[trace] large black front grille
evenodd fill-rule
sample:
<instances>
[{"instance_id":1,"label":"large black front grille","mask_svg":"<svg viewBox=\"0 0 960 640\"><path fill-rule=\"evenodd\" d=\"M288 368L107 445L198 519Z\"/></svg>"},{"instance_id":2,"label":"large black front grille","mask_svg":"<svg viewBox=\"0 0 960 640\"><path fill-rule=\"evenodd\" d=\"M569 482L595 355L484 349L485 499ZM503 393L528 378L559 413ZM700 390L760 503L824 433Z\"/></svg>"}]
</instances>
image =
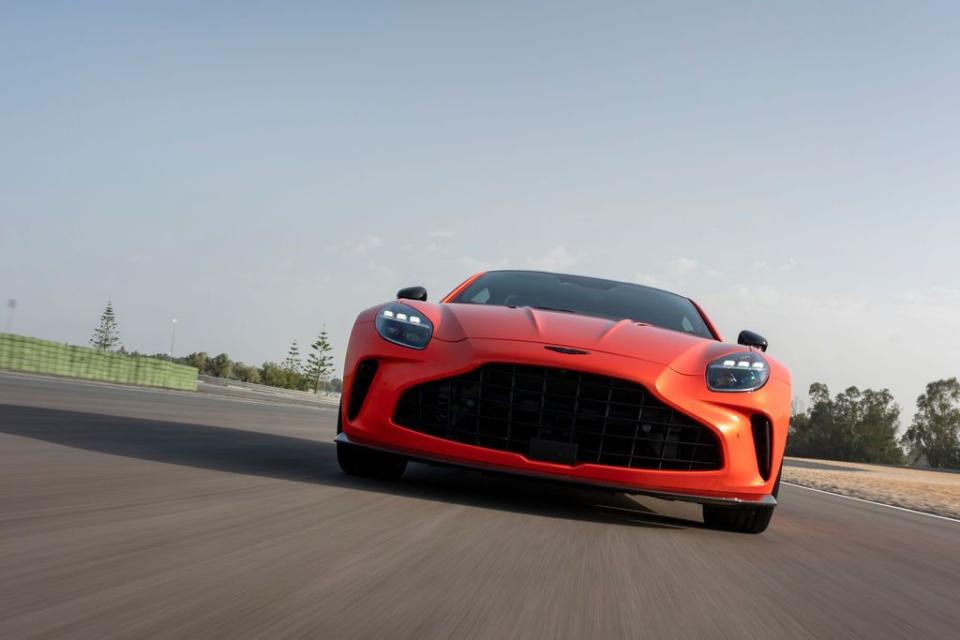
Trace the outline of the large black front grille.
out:
<instances>
[{"instance_id":1,"label":"large black front grille","mask_svg":"<svg viewBox=\"0 0 960 640\"><path fill-rule=\"evenodd\" d=\"M721 449L717 436L712 430L662 403L641 385L625 380L561 369L509 364L489 364L462 375L417 385L404 393L396 408L394 419L397 424L422 433L471 445L529 455L532 439L538 449L556 442L571 443L563 446L573 462L658 470L708 470L721 468Z\"/></svg>"}]
</instances>

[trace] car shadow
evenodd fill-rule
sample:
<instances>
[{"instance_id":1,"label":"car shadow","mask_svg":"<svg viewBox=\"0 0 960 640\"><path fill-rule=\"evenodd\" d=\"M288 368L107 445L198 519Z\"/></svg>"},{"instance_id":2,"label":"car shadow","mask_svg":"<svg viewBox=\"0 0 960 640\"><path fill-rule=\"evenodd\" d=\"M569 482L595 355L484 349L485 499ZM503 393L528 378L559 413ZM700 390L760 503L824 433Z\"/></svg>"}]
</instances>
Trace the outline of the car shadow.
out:
<instances>
[{"instance_id":1,"label":"car shadow","mask_svg":"<svg viewBox=\"0 0 960 640\"><path fill-rule=\"evenodd\" d=\"M95 452L224 472L258 476L294 482L311 483L547 517L635 526L679 529L703 527L699 522L662 515L639 504L625 495L546 481L447 467L413 464L399 483L351 477L339 472L334 443L244 429L0 404L0 432Z\"/></svg>"}]
</instances>

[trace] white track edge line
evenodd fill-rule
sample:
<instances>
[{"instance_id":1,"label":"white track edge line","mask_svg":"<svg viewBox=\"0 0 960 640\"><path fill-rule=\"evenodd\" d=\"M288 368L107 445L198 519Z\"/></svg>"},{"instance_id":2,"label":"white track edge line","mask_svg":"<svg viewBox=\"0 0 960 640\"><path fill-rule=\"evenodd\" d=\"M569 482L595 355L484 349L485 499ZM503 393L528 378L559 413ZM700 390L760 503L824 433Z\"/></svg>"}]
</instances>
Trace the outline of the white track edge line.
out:
<instances>
[{"instance_id":1,"label":"white track edge line","mask_svg":"<svg viewBox=\"0 0 960 640\"><path fill-rule=\"evenodd\" d=\"M784 484L795 487L855 501L876 505L910 513L958 523L960 523L960 519L940 515L916 510L862 498L842 494L802 485L791 482L783 481Z\"/></svg>"}]
</instances>

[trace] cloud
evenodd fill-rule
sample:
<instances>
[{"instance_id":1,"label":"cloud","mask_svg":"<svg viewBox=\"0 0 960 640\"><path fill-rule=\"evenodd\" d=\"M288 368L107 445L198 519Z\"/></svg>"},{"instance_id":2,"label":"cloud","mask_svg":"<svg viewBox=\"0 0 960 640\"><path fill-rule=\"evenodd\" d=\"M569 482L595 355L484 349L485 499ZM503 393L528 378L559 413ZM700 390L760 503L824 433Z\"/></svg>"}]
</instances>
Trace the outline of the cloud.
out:
<instances>
[{"instance_id":1,"label":"cloud","mask_svg":"<svg viewBox=\"0 0 960 640\"><path fill-rule=\"evenodd\" d=\"M792 269L797 263L796 258L790 257L788 261L778 266L779 271L787 271Z\"/></svg>"},{"instance_id":2,"label":"cloud","mask_svg":"<svg viewBox=\"0 0 960 640\"><path fill-rule=\"evenodd\" d=\"M430 237L434 238L443 239L449 239L455 237L455 232L441 229L437 229L430 232Z\"/></svg>"},{"instance_id":3,"label":"cloud","mask_svg":"<svg viewBox=\"0 0 960 640\"><path fill-rule=\"evenodd\" d=\"M364 256L373 251L383 246L384 242L382 238L374 235L368 235L354 246L353 250L353 254L359 256Z\"/></svg>"},{"instance_id":4,"label":"cloud","mask_svg":"<svg viewBox=\"0 0 960 640\"><path fill-rule=\"evenodd\" d=\"M469 256L460 256L457 260L458 265L470 273L474 273L488 270L490 266L488 262Z\"/></svg>"},{"instance_id":5,"label":"cloud","mask_svg":"<svg viewBox=\"0 0 960 640\"><path fill-rule=\"evenodd\" d=\"M497 269L507 269L516 268L516 264L509 260L501 258L496 260L480 259L470 256L459 256L456 260L457 267L470 274Z\"/></svg>"},{"instance_id":6,"label":"cloud","mask_svg":"<svg viewBox=\"0 0 960 640\"><path fill-rule=\"evenodd\" d=\"M562 271L570 269L578 264L583 255L582 252L575 254L568 250L565 245L559 245L548 250L546 254L535 258L528 258L527 262L529 266L549 271Z\"/></svg>"},{"instance_id":7,"label":"cloud","mask_svg":"<svg viewBox=\"0 0 960 640\"><path fill-rule=\"evenodd\" d=\"M784 298L784 294L776 287L768 285L752 285L750 286L741 284L734 287L734 293L739 300L746 306L753 305L760 305L768 307L775 307L779 306Z\"/></svg>"},{"instance_id":8,"label":"cloud","mask_svg":"<svg viewBox=\"0 0 960 640\"><path fill-rule=\"evenodd\" d=\"M913 303L937 305L938 304L948 305L960 301L960 289L935 285L930 287L908 291L902 294L903 298L909 302Z\"/></svg>"},{"instance_id":9,"label":"cloud","mask_svg":"<svg viewBox=\"0 0 960 640\"><path fill-rule=\"evenodd\" d=\"M955 288L939 286L933 286L930 290L933 296L938 299L949 299L960 300L960 288Z\"/></svg>"},{"instance_id":10,"label":"cloud","mask_svg":"<svg viewBox=\"0 0 960 640\"><path fill-rule=\"evenodd\" d=\"M684 257L679 257L666 264L665 268L656 274L641 272L636 273L634 277L635 282L649 286L668 289L682 286L686 276L697 272L700 267L699 262L695 259ZM714 269L709 269L705 272L707 277L712 278L724 277L724 274Z\"/></svg>"},{"instance_id":11,"label":"cloud","mask_svg":"<svg viewBox=\"0 0 960 640\"><path fill-rule=\"evenodd\" d=\"M429 242L423 250L426 254L445 255L449 254L449 249L445 246L436 242Z\"/></svg>"},{"instance_id":12,"label":"cloud","mask_svg":"<svg viewBox=\"0 0 960 640\"><path fill-rule=\"evenodd\" d=\"M638 273L634 275L634 281L639 284L656 287L661 287L663 283L657 278L649 274L643 273Z\"/></svg>"},{"instance_id":13,"label":"cloud","mask_svg":"<svg viewBox=\"0 0 960 640\"><path fill-rule=\"evenodd\" d=\"M670 262L669 271L671 275L678 276L683 276L696 271L699 266L697 260L684 257L680 257Z\"/></svg>"},{"instance_id":14,"label":"cloud","mask_svg":"<svg viewBox=\"0 0 960 640\"><path fill-rule=\"evenodd\" d=\"M794 257L790 257L784 262L775 266L766 260L754 260L750 265L750 269L754 271L768 271L775 268L780 271L788 271L792 269L797 265L797 261Z\"/></svg>"}]
</instances>

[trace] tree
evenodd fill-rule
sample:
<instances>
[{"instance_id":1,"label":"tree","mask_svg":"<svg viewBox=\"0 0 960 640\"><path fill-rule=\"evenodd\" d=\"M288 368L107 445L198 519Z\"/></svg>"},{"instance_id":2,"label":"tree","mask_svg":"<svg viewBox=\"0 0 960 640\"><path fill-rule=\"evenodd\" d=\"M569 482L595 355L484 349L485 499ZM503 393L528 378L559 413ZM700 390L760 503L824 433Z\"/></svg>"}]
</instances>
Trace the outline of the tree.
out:
<instances>
[{"instance_id":1,"label":"tree","mask_svg":"<svg viewBox=\"0 0 960 640\"><path fill-rule=\"evenodd\" d=\"M311 346L311 352L308 357L306 375L312 385L314 393L318 393L321 380L332 371L332 357L329 353L333 350L328 341L327 333L324 328L320 333L318 338Z\"/></svg>"},{"instance_id":2,"label":"tree","mask_svg":"<svg viewBox=\"0 0 960 640\"><path fill-rule=\"evenodd\" d=\"M863 395L857 387L849 387L843 392L837 395L833 403L833 421L830 441L833 451L833 458L838 460L855 461L853 460L869 461L857 455L857 442L859 438L858 430L862 423L862 409Z\"/></svg>"},{"instance_id":3,"label":"tree","mask_svg":"<svg viewBox=\"0 0 960 640\"><path fill-rule=\"evenodd\" d=\"M296 340L294 340L291 345L286 358L283 362L283 368L292 374L300 374L302 366L300 359L300 354L298 344Z\"/></svg>"},{"instance_id":4,"label":"tree","mask_svg":"<svg viewBox=\"0 0 960 640\"><path fill-rule=\"evenodd\" d=\"M900 409L889 390L885 389L878 391L868 389L863 391L861 405L861 420L858 428L855 432L854 455L867 461L883 464L903 464L903 451L898 443L897 434L900 416Z\"/></svg>"},{"instance_id":5,"label":"tree","mask_svg":"<svg viewBox=\"0 0 960 640\"><path fill-rule=\"evenodd\" d=\"M819 383L815 383L810 386L809 391L811 406L809 410L793 414L791 421L791 429L788 441L788 453L792 455L811 457L824 457L825 451L834 447L831 442L834 422L833 415L833 403L826 385Z\"/></svg>"},{"instance_id":6,"label":"tree","mask_svg":"<svg viewBox=\"0 0 960 640\"><path fill-rule=\"evenodd\" d=\"M274 362L264 362L259 371L259 376L262 384L277 387L286 387L288 383L288 372L281 366Z\"/></svg>"},{"instance_id":7,"label":"tree","mask_svg":"<svg viewBox=\"0 0 960 640\"><path fill-rule=\"evenodd\" d=\"M207 362L209 376L210 375L223 378L229 378L233 377L233 373L232 368L233 364L226 353L221 353Z\"/></svg>"},{"instance_id":8,"label":"tree","mask_svg":"<svg viewBox=\"0 0 960 640\"><path fill-rule=\"evenodd\" d=\"M243 382L258 383L261 381L260 371L255 367L247 365L241 362L236 362L232 364L232 377Z\"/></svg>"},{"instance_id":9,"label":"tree","mask_svg":"<svg viewBox=\"0 0 960 640\"><path fill-rule=\"evenodd\" d=\"M810 388L811 408L806 411L795 411L791 419L788 453L792 455L851 461L896 464L902 463L902 453L896 437L900 411L888 390L875 391L870 389L862 391L852 386L832 399L826 385L815 383Z\"/></svg>"},{"instance_id":10,"label":"tree","mask_svg":"<svg viewBox=\"0 0 960 640\"><path fill-rule=\"evenodd\" d=\"M307 390L309 383L308 379L304 375L298 343L295 339L289 348L287 356L282 363L283 379L281 384L274 385L288 389Z\"/></svg>"},{"instance_id":11,"label":"tree","mask_svg":"<svg viewBox=\"0 0 960 640\"><path fill-rule=\"evenodd\" d=\"M955 377L931 382L926 387L926 391L917 398L917 411L910 426L901 440L913 455L924 455L931 467L942 468L960 468L960 381Z\"/></svg>"},{"instance_id":12,"label":"tree","mask_svg":"<svg viewBox=\"0 0 960 640\"><path fill-rule=\"evenodd\" d=\"M196 352L179 359L180 363L197 368L199 373L205 375L208 369L209 355L205 352Z\"/></svg>"},{"instance_id":13,"label":"tree","mask_svg":"<svg viewBox=\"0 0 960 640\"><path fill-rule=\"evenodd\" d=\"M94 331L90 339L90 344L96 349L102 351L110 351L115 349L119 344L119 331L114 311L112 307L112 303L108 301L107 305L101 316L99 325Z\"/></svg>"}]
</instances>

